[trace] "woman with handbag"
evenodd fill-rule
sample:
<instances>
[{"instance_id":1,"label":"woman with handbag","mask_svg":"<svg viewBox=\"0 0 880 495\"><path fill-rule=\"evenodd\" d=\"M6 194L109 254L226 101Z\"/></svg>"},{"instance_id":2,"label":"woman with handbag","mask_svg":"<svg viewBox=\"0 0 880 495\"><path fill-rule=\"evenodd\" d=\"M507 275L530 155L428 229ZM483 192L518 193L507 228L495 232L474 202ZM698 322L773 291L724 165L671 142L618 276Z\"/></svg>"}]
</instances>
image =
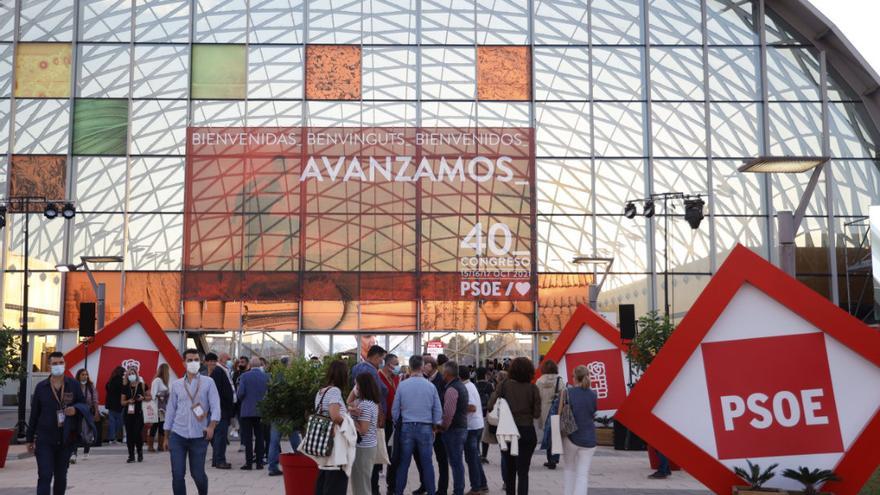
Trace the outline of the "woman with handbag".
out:
<instances>
[{"instance_id":1,"label":"woman with handbag","mask_svg":"<svg viewBox=\"0 0 880 495\"><path fill-rule=\"evenodd\" d=\"M560 398L560 421L561 425L564 463L564 479L565 495L587 495L588 491L589 471L592 458L595 452L596 442L596 436L594 418L597 408L597 393L590 388L590 379L588 366L581 365L574 368L574 385L565 389ZM572 425L562 425L569 422L573 417L575 432L570 432Z\"/></svg>"},{"instance_id":2,"label":"woman with handbag","mask_svg":"<svg viewBox=\"0 0 880 495\"><path fill-rule=\"evenodd\" d=\"M346 363L340 360L331 362L326 373L325 384L317 393L315 399L315 410L317 415L326 416L337 426L343 424L344 416L348 414L342 391L348 382L348 367ZM319 474L315 489L315 495L343 495L347 492L348 484L348 477L343 469L337 468L319 468ZM309 443L311 436L307 430L305 442ZM332 427L329 435L332 439Z\"/></svg>"},{"instance_id":3,"label":"woman with handbag","mask_svg":"<svg viewBox=\"0 0 880 495\"><path fill-rule=\"evenodd\" d=\"M157 421L151 425L146 435L147 439L148 452L163 451L164 428L163 427L165 411L169 395L169 374L170 372L168 363L162 363L157 369L156 374L151 383L150 394L154 399L157 412ZM157 439L157 448L154 450L154 443Z\"/></svg>"},{"instance_id":4,"label":"woman with handbag","mask_svg":"<svg viewBox=\"0 0 880 495\"><path fill-rule=\"evenodd\" d=\"M513 416L519 435L517 447L519 453L515 456L511 456L510 449L502 452L502 461L507 469L504 478L507 495L527 495L529 491L529 474L531 459L537 444L537 438L534 423L541 415L540 393L537 388L532 382L535 370L531 360L525 357L517 357L510 362L508 372L510 377L499 385L489 404L490 411L494 406L496 401L501 398L505 399Z\"/></svg>"},{"instance_id":5,"label":"woman with handbag","mask_svg":"<svg viewBox=\"0 0 880 495\"><path fill-rule=\"evenodd\" d=\"M379 413L379 403L382 399L374 377L368 373L362 373L356 376L355 400L351 405L350 411L355 422L358 438L355 461L351 473L351 486L353 495L368 495L372 494L371 480L375 456L378 444L377 431L377 424Z\"/></svg>"},{"instance_id":6,"label":"woman with handbag","mask_svg":"<svg viewBox=\"0 0 880 495\"><path fill-rule=\"evenodd\" d=\"M123 383L121 401L123 408L124 421L128 451L127 463L135 463L135 450L137 454L137 462L143 462L143 439L142 434L144 425L143 402L151 400L150 392L145 388L144 380L139 376L137 364L129 364L123 379Z\"/></svg>"},{"instance_id":7,"label":"woman with handbag","mask_svg":"<svg viewBox=\"0 0 880 495\"><path fill-rule=\"evenodd\" d=\"M552 443L549 437L550 432L548 418L554 405L558 404L559 393L564 389L565 383L562 378L558 373L558 367L556 362L551 359L545 359L541 364L541 371L542 375L536 380L535 384L539 389L541 400L541 415L536 427L544 434L540 444L542 449L546 449L546 455L547 461L543 465L549 469L555 469L559 461L559 455L552 455Z\"/></svg>"},{"instance_id":8,"label":"woman with handbag","mask_svg":"<svg viewBox=\"0 0 880 495\"><path fill-rule=\"evenodd\" d=\"M94 385L90 379L88 371L84 368L77 371L75 378L80 384L84 399L94 419L97 429L101 429L100 416L98 409L98 396ZM89 459L90 446L86 444L83 448L83 460ZM78 448L75 447L69 463L75 464L77 460L77 454Z\"/></svg>"}]
</instances>

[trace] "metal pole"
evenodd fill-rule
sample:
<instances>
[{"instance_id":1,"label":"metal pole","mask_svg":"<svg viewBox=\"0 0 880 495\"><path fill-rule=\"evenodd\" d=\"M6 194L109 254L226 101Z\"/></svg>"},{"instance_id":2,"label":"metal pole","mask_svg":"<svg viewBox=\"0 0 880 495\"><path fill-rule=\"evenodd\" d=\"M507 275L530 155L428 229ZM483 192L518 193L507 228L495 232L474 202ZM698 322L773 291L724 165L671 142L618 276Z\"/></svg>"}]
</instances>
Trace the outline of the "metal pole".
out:
<instances>
[{"instance_id":1,"label":"metal pole","mask_svg":"<svg viewBox=\"0 0 880 495\"><path fill-rule=\"evenodd\" d=\"M794 214L790 211L779 211L777 214L779 249L779 258L780 268L787 274L792 277L796 277L795 238L795 234L796 228Z\"/></svg>"},{"instance_id":2,"label":"metal pole","mask_svg":"<svg viewBox=\"0 0 880 495\"><path fill-rule=\"evenodd\" d=\"M664 213L665 217L664 221L665 225L664 238L664 308L666 320L669 320L670 314L669 291L670 291L668 275L669 270L668 255L669 229L668 197L664 195Z\"/></svg>"},{"instance_id":3,"label":"metal pole","mask_svg":"<svg viewBox=\"0 0 880 495\"><path fill-rule=\"evenodd\" d=\"M30 372L28 350L29 341L28 324L29 314L28 310L29 302L29 282L28 278L29 264L29 199L23 199L24 211L24 280L22 308L21 333L21 367L19 380L17 437L20 439L26 437L26 415L27 385L28 377ZM19 202L19 207L23 204Z\"/></svg>"},{"instance_id":4,"label":"metal pole","mask_svg":"<svg viewBox=\"0 0 880 495\"><path fill-rule=\"evenodd\" d=\"M106 303L105 298L106 286L104 282L97 284L96 292L96 296L97 304L96 302L97 312L97 330L102 330L104 326L105 320L105 305Z\"/></svg>"}]
</instances>

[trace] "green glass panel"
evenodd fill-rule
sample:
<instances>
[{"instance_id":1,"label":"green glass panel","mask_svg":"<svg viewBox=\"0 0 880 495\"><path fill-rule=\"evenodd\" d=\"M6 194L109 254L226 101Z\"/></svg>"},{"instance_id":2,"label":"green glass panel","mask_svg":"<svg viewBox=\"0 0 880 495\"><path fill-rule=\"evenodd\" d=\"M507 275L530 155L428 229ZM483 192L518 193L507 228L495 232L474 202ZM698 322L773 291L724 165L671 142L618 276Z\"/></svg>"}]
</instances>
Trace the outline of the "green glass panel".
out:
<instances>
[{"instance_id":1,"label":"green glass panel","mask_svg":"<svg viewBox=\"0 0 880 495\"><path fill-rule=\"evenodd\" d=\"M116 99L76 99L74 110L73 155L126 155L128 111L128 100Z\"/></svg>"},{"instance_id":2,"label":"green glass panel","mask_svg":"<svg viewBox=\"0 0 880 495\"><path fill-rule=\"evenodd\" d=\"M244 45L194 45L192 57L191 98L196 99L244 99L246 93L245 89L246 75L246 53Z\"/></svg>"}]
</instances>

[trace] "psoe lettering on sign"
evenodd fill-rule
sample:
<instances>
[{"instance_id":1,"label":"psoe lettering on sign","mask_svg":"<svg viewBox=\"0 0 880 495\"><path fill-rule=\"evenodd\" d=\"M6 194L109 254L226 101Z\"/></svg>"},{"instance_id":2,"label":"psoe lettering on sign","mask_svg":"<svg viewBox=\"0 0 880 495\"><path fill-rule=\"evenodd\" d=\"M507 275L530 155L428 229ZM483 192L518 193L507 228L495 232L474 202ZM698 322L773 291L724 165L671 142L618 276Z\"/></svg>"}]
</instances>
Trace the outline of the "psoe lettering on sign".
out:
<instances>
[{"instance_id":1,"label":"psoe lettering on sign","mask_svg":"<svg viewBox=\"0 0 880 495\"><path fill-rule=\"evenodd\" d=\"M797 394L790 391L780 391L774 394L772 398L763 393L753 393L746 398L736 395L720 396L725 431L735 431L735 419L744 418L747 409L753 416L747 423L752 427L758 429L768 429L775 423L788 428L795 427L803 420L805 425L828 425L829 417L819 412L823 407L819 400L826 394L822 389L806 389Z\"/></svg>"}]
</instances>

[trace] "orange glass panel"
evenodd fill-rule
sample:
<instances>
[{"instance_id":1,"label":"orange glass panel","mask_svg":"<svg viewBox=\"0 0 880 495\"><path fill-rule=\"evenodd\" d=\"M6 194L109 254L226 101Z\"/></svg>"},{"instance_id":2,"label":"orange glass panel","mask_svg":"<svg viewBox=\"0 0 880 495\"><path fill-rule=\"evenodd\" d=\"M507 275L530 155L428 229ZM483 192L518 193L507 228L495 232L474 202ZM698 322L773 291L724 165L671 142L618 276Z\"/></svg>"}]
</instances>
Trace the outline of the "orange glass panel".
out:
<instances>
[{"instance_id":1,"label":"orange glass panel","mask_svg":"<svg viewBox=\"0 0 880 495\"><path fill-rule=\"evenodd\" d=\"M148 307L163 329L180 329L179 307L181 274L176 272L126 272L124 289L125 307L130 308L142 302ZM86 273L79 271L66 274L64 328L78 328L79 302L96 302L95 293ZM122 277L120 272L93 272L96 282L105 284L105 325L120 315L120 285Z\"/></svg>"},{"instance_id":2,"label":"orange glass panel","mask_svg":"<svg viewBox=\"0 0 880 495\"><path fill-rule=\"evenodd\" d=\"M62 156L34 155L13 155L12 160L11 175L10 196L15 197L27 196L36 197L43 197L54 200L65 199L65 192L66 158ZM30 206L30 212L42 212L45 207L44 203Z\"/></svg>"},{"instance_id":3,"label":"orange glass panel","mask_svg":"<svg viewBox=\"0 0 880 495\"><path fill-rule=\"evenodd\" d=\"M18 98L66 98L70 97L71 77L71 45L67 43L18 43L15 63L16 77L14 95Z\"/></svg>"},{"instance_id":4,"label":"orange glass panel","mask_svg":"<svg viewBox=\"0 0 880 495\"><path fill-rule=\"evenodd\" d=\"M421 303L422 310L420 316L422 331L448 331L452 330L471 331L476 331L476 301L446 301L426 300Z\"/></svg>"},{"instance_id":5,"label":"orange glass panel","mask_svg":"<svg viewBox=\"0 0 880 495\"><path fill-rule=\"evenodd\" d=\"M243 304L242 320L244 329L253 330L298 330L299 307L299 303L294 301L245 301Z\"/></svg>"},{"instance_id":6,"label":"orange glass panel","mask_svg":"<svg viewBox=\"0 0 880 495\"><path fill-rule=\"evenodd\" d=\"M525 101L529 100L531 85L531 60L528 46L478 46L477 51L477 94L479 100L510 100Z\"/></svg>"},{"instance_id":7,"label":"orange glass panel","mask_svg":"<svg viewBox=\"0 0 880 495\"><path fill-rule=\"evenodd\" d=\"M534 303L530 301L484 301L481 305L479 315L479 329L491 331L496 330L510 330L520 332L528 332L534 330Z\"/></svg>"},{"instance_id":8,"label":"orange glass panel","mask_svg":"<svg viewBox=\"0 0 880 495\"><path fill-rule=\"evenodd\" d=\"M217 329L236 330L241 328L241 303L238 301L221 301L217 300L199 301L190 301L184 301L184 327L188 329Z\"/></svg>"},{"instance_id":9,"label":"orange glass panel","mask_svg":"<svg viewBox=\"0 0 880 495\"><path fill-rule=\"evenodd\" d=\"M538 326L541 331L556 332L562 330L579 304L588 305L588 287L592 280L592 274L539 274L538 279L539 286L538 299Z\"/></svg>"},{"instance_id":10,"label":"orange glass panel","mask_svg":"<svg viewBox=\"0 0 880 495\"><path fill-rule=\"evenodd\" d=\"M352 45L307 45L306 50L306 98L314 100L357 100L361 98L361 47Z\"/></svg>"},{"instance_id":11,"label":"orange glass panel","mask_svg":"<svg viewBox=\"0 0 880 495\"><path fill-rule=\"evenodd\" d=\"M84 302L96 302L95 292L85 272L79 271L66 273L64 316L64 328L78 328L79 316L79 303ZM121 290L120 292L121 272L93 272L96 282L105 284L105 324L119 316Z\"/></svg>"},{"instance_id":12,"label":"orange glass panel","mask_svg":"<svg viewBox=\"0 0 880 495\"><path fill-rule=\"evenodd\" d=\"M125 276L124 295L126 308L130 308L142 302L146 304L163 329L175 329L180 328L180 296L181 274L177 272L126 272Z\"/></svg>"}]
</instances>

